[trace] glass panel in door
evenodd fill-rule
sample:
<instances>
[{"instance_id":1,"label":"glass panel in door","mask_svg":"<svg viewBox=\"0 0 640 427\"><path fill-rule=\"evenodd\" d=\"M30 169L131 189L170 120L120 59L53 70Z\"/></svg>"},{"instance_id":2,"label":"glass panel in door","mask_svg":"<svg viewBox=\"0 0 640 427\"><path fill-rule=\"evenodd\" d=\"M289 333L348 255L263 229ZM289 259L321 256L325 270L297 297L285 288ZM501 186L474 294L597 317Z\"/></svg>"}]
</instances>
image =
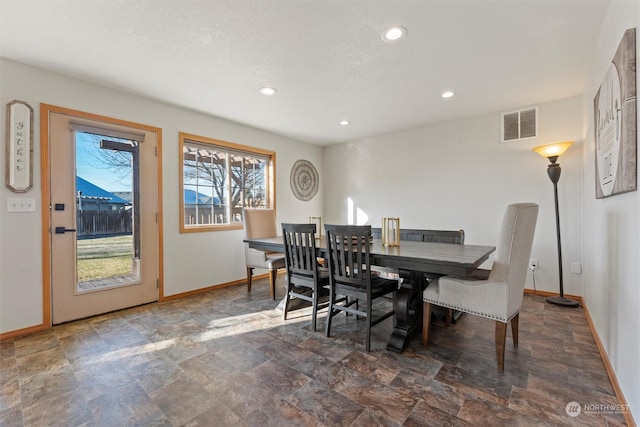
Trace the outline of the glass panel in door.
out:
<instances>
[{"instance_id":1,"label":"glass panel in door","mask_svg":"<svg viewBox=\"0 0 640 427\"><path fill-rule=\"evenodd\" d=\"M76 246L77 278L76 289L78 293L96 291L138 283L140 278L139 240L135 224L139 224L136 192L139 179L139 169L138 142L101 135L82 132L76 132L75 144L76 172Z\"/></svg>"}]
</instances>

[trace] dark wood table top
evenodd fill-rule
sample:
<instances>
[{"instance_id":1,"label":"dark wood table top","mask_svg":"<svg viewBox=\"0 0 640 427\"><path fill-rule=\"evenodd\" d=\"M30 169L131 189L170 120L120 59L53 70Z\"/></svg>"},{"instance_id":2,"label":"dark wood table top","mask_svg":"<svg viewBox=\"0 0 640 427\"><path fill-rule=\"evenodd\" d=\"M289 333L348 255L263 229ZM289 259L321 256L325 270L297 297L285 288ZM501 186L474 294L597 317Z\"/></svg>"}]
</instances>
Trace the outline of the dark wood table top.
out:
<instances>
[{"instance_id":1,"label":"dark wood table top","mask_svg":"<svg viewBox=\"0 0 640 427\"><path fill-rule=\"evenodd\" d=\"M370 251L372 259L371 263L375 265L398 269L441 274L466 276L479 267L495 250L495 246L485 246L477 245L406 241L401 241L399 247L383 246L381 240L373 239ZM284 252L284 245L282 236L243 240L251 247L260 250ZM316 242L319 256L325 256L327 251L324 236Z\"/></svg>"}]
</instances>

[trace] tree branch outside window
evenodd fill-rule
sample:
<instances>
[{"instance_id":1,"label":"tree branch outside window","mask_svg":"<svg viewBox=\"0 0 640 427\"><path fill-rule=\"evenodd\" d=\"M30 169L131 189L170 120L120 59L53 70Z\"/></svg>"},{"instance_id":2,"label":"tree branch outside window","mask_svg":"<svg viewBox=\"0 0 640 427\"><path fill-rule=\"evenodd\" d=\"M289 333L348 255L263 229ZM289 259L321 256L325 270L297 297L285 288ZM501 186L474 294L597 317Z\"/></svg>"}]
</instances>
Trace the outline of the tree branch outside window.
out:
<instances>
[{"instance_id":1,"label":"tree branch outside window","mask_svg":"<svg viewBox=\"0 0 640 427\"><path fill-rule=\"evenodd\" d=\"M242 225L242 207L267 208L272 206L273 190L271 182L275 153L225 142L180 133L182 183L183 231L194 231L200 229L230 228L227 226Z\"/></svg>"}]
</instances>

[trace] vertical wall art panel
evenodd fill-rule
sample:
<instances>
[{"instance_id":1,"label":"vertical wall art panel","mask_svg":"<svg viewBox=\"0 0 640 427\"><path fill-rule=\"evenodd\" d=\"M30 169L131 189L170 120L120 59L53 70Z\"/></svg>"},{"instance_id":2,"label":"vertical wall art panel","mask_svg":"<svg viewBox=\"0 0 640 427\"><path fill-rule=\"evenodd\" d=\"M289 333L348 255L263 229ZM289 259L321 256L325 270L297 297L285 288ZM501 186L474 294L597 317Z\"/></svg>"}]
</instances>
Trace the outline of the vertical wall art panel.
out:
<instances>
[{"instance_id":1,"label":"vertical wall art panel","mask_svg":"<svg viewBox=\"0 0 640 427\"><path fill-rule=\"evenodd\" d=\"M6 123L7 129L6 154L6 185L11 191L21 193L29 191L32 187L33 183L33 172L32 168L33 160L33 109L28 103L21 101L15 100L7 103L7 119Z\"/></svg>"},{"instance_id":2,"label":"vertical wall art panel","mask_svg":"<svg viewBox=\"0 0 640 427\"><path fill-rule=\"evenodd\" d=\"M625 192L637 190L637 174L636 170L637 154L637 115L636 78L636 29L628 29L625 33L594 100L596 165L596 198L602 198Z\"/></svg>"}]
</instances>

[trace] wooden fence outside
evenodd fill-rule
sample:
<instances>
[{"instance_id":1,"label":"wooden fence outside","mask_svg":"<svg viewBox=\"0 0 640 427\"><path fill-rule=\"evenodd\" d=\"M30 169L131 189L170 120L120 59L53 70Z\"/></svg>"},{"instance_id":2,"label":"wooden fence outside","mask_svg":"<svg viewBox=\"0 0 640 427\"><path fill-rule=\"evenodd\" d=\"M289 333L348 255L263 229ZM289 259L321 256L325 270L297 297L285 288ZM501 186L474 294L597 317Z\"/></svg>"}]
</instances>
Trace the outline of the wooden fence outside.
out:
<instances>
[{"instance_id":1,"label":"wooden fence outside","mask_svg":"<svg viewBox=\"0 0 640 427\"><path fill-rule=\"evenodd\" d=\"M77 211L77 222L76 226L78 238L87 238L118 235L132 234L132 210L120 210L116 211L112 210L107 211L87 210Z\"/></svg>"}]
</instances>

